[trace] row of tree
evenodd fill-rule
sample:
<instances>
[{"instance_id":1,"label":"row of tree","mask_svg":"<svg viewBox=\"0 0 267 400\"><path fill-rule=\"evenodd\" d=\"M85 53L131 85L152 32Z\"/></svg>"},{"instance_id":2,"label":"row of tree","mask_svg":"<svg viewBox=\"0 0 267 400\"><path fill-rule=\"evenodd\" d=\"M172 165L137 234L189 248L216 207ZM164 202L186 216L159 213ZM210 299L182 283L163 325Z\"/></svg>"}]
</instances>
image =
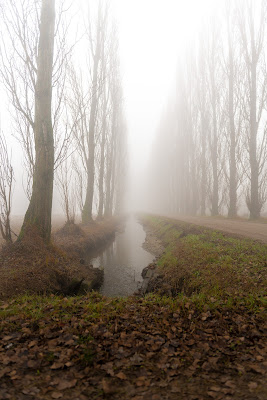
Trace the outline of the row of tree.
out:
<instances>
[{"instance_id":1,"label":"row of tree","mask_svg":"<svg viewBox=\"0 0 267 400\"><path fill-rule=\"evenodd\" d=\"M90 222L96 213L101 218L119 211L124 186L125 154L125 124L123 112L123 101L118 53L118 38L115 26L112 22L110 8L107 1L101 0L93 3L87 10L87 14L82 23L82 13L78 14L76 23L83 26L75 43L70 42L71 23L73 12L64 1L44 0L33 2L29 0L11 0L0 5L3 28L1 32L1 59L0 74L13 108L12 116L15 122L15 134L21 143L24 151L27 180L25 187L29 202L20 236L21 238L29 226L35 226L45 241L49 242L51 234L51 219L54 179L54 175L61 193L63 207L68 221L74 221L77 211L80 211L84 223ZM0 202L1 206L0 226L2 232L7 231L6 239L11 241L10 222L11 201L7 202L11 197L14 172L9 158L1 166ZM4 139L0 145L1 154L6 147ZM2 185L5 189L2 195Z\"/></svg>"},{"instance_id":2,"label":"row of tree","mask_svg":"<svg viewBox=\"0 0 267 400\"><path fill-rule=\"evenodd\" d=\"M174 213L210 215L226 214L230 217L235 217L238 211L247 208L251 218L259 218L267 199L267 66L266 62L267 38L266 32L267 16L267 0L253 1L225 0L222 7L217 13L213 13L209 21L204 21L200 34L179 64L175 92L165 111L159 128L152 165L153 173L156 178L153 191L157 209ZM168 195L163 197L162 192Z\"/></svg>"}]
</instances>

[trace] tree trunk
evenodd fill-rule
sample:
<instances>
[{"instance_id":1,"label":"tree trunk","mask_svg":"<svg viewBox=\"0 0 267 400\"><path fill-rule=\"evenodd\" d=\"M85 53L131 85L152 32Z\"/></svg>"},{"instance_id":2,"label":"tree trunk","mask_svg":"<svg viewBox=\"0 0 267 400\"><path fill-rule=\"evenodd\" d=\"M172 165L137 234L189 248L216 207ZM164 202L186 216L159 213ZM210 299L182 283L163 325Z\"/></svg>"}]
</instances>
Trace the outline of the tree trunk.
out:
<instances>
[{"instance_id":1,"label":"tree trunk","mask_svg":"<svg viewBox=\"0 0 267 400\"><path fill-rule=\"evenodd\" d=\"M218 162L217 158L218 148L217 124L216 106L215 101L215 94L214 92L213 101L213 128L212 149L211 159L212 161L213 180L212 201L212 208L211 212L212 216L215 216L219 214L219 210L218 206L219 200L218 189L219 191L218 172Z\"/></svg>"},{"instance_id":2,"label":"tree trunk","mask_svg":"<svg viewBox=\"0 0 267 400\"><path fill-rule=\"evenodd\" d=\"M100 162L99 179L99 200L98 217L100 220L103 216L104 198L104 181L105 153L106 135L107 115L107 102L106 93L104 93L105 98L104 99L103 121L101 140Z\"/></svg>"},{"instance_id":3,"label":"tree trunk","mask_svg":"<svg viewBox=\"0 0 267 400\"><path fill-rule=\"evenodd\" d=\"M40 31L37 66L37 77L35 93L35 111L34 130L35 150L36 154L33 181L32 194L29 206L26 214L20 235L20 239L28 226L36 226L40 234L46 242L50 242L51 230L51 219L54 171L54 143L51 113L52 93L52 76L53 64L54 42L55 18L55 0L43 0L42 4L40 24Z\"/></svg>"},{"instance_id":4,"label":"tree trunk","mask_svg":"<svg viewBox=\"0 0 267 400\"><path fill-rule=\"evenodd\" d=\"M113 157L114 148L113 147L114 143L113 142L113 133L112 134L110 146L110 151L107 157L107 165L106 184L106 196L105 207L105 211L104 213L105 217L111 216L112 210L112 204L111 206L112 200L112 182L113 162L114 162Z\"/></svg>"},{"instance_id":5,"label":"tree trunk","mask_svg":"<svg viewBox=\"0 0 267 400\"><path fill-rule=\"evenodd\" d=\"M206 131L207 129L206 118L202 109L201 118L201 202L201 209L200 211L201 215L205 216L206 214L206 206L207 186L207 181L206 160Z\"/></svg>"},{"instance_id":6,"label":"tree trunk","mask_svg":"<svg viewBox=\"0 0 267 400\"><path fill-rule=\"evenodd\" d=\"M256 69L257 63L254 48L253 51L251 67L251 85L250 108L250 129L249 152L250 160L251 176L250 199L250 207L249 205L250 213L250 218L253 219L259 218L260 214L259 195L259 171L257 157L257 119L256 115L257 99L257 86L256 82L257 78L257 74Z\"/></svg>"},{"instance_id":7,"label":"tree trunk","mask_svg":"<svg viewBox=\"0 0 267 400\"><path fill-rule=\"evenodd\" d=\"M230 35L229 28L228 29L229 55L229 109L230 141L230 174L229 181L230 179L229 186L229 204L228 217L233 218L231 217L236 217L237 213L237 180L236 173L237 175L236 160L236 141L235 132L234 109L234 69L233 52Z\"/></svg>"},{"instance_id":8,"label":"tree trunk","mask_svg":"<svg viewBox=\"0 0 267 400\"><path fill-rule=\"evenodd\" d=\"M97 109L98 97L98 68L101 56L101 3L100 1L98 10L97 33L96 46L95 50L94 59L93 75L92 90L92 99L90 112L89 129L89 152L87 164L87 185L86 196L82 214L82 223L88 223L92 221L92 211L94 191L95 171L95 129Z\"/></svg>"},{"instance_id":9,"label":"tree trunk","mask_svg":"<svg viewBox=\"0 0 267 400\"><path fill-rule=\"evenodd\" d=\"M213 217L219 214L219 209L218 205L219 201L219 195L218 190L219 192L218 171L218 139L217 116L217 97L215 79L216 79L215 74L215 55L213 52L212 57L211 83L211 95L212 117L212 127L211 150L211 157L213 178L212 197L212 206L211 213Z\"/></svg>"}]
</instances>

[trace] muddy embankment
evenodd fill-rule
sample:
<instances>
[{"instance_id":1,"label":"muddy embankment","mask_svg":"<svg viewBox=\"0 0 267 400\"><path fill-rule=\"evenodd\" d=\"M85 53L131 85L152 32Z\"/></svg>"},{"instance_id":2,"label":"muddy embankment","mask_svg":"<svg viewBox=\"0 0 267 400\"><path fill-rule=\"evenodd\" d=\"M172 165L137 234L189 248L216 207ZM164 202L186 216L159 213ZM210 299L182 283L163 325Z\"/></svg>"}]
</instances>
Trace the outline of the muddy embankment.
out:
<instances>
[{"instance_id":1,"label":"muddy embankment","mask_svg":"<svg viewBox=\"0 0 267 400\"><path fill-rule=\"evenodd\" d=\"M87 225L81 224L78 225L70 223L66 224L53 235L53 243L69 254L83 260L88 253L105 247L115 237L115 233L119 228L123 220L119 218L110 218L98 222L93 222Z\"/></svg>"},{"instance_id":2,"label":"muddy embankment","mask_svg":"<svg viewBox=\"0 0 267 400\"><path fill-rule=\"evenodd\" d=\"M162 241L156 236L155 231L145 218L141 217L140 216L139 221L143 228L146 234L146 238L143 244L143 248L150 253L155 256L153 263L149 264L148 266L143 269L142 274L143 281L139 293L144 296L145 294L153 291L154 284L160 279L160 275L157 268L157 262L160 258L164 252L165 248Z\"/></svg>"},{"instance_id":3,"label":"muddy embankment","mask_svg":"<svg viewBox=\"0 0 267 400\"><path fill-rule=\"evenodd\" d=\"M93 255L98 253L114 240L116 231L120 229L123 219L121 218L109 218L86 225L82 224L78 225L74 224L66 224L53 235L53 240L56 246L57 246L75 260L79 260L79 264L78 269L75 269L75 280L78 284L80 281L80 285L75 292L81 294L88 291L99 289L103 281L103 269L95 268L87 262L89 253Z\"/></svg>"},{"instance_id":4,"label":"muddy embankment","mask_svg":"<svg viewBox=\"0 0 267 400\"><path fill-rule=\"evenodd\" d=\"M53 234L52 245L46 245L39 236L37 232L28 232L24 239L11 245L3 247L0 253L0 299L5 299L26 293L48 294L48 293L68 295L81 294L100 287L103 277L103 271L86 264L84 257L87 252L95 250L108 243L114 236L122 221L118 219L113 218L93 223L87 226L83 225L67 224L62 228Z\"/></svg>"}]
</instances>

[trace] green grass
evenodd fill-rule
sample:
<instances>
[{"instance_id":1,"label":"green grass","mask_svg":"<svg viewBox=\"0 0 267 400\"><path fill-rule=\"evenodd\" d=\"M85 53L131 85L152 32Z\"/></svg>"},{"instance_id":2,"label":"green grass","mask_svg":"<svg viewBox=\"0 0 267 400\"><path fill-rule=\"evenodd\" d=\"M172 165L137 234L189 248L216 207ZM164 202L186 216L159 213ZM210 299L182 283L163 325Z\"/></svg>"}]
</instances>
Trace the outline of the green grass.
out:
<instances>
[{"instance_id":1,"label":"green grass","mask_svg":"<svg viewBox=\"0 0 267 400\"><path fill-rule=\"evenodd\" d=\"M8 325L9 330L20 331L24 320L30 320L32 324L37 324L41 328L48 317L53 321L60 324L66 324L75 317L78 328L84 322L92 324L101 321L104 315L106 325L113 324L118 316L126 312L127 308L140 302L141 306L153 310L153 306L166 307L172 310L186 310L189 304L199 310L223 308L234 309L238 307L245 307L249 312L260 313L266 308L267 266L267 246L247 239L234 238L216 231L208 230L165 218L150 216L142 218L154 231L156 236L160 238L166 249L158 261L158 268L165 282L171 287L172 296L166 296L160 290L141 299L132 297L126 298L106 298L95 291L83 297L75 297L27 295L18 296L13 299L0 303L0 314L1 326ZM85 345L92 342L92 336L79 336L79 341ZM85 354L85 358L90 362L91 354Z\"/></svg>"},{"instance_id":2,"label":"green grass","mask_svg":"<svg viewBox=\"0 0 267 400\"><path fill-rule=\"evenodd\" d=\"M56 296L42 297L35 295L19 297L9 303L5 311L1 313L1 324L0 332L17 332L23 330L23 326L41 332L49 326L60 330L62 325L68 325L70 330L76 335L76 344L82 348L81 361L85 364L92 365L95 349L95 340L92 334L84 331L84 326L91 326L100 323L107 327L113 326L120 317L128 319L128 315L136 315L145 311L148 316L150 324L158 323L166 311L176 314L187 319L189 311L194 309L194 316L204 311L219 312L230 312L239 310L243 313L254 315L258 314L262 318L266 318L266 309L267 303L266 298L258 295L239 295L223 297L213 297L203 292L189 296L181 293L174 297L161 295L157 293L149 294L142 298L133 297L125 298L106 298L97 293L93 293L87 296L81 296L65 298ZM54 352L49 352L45 357L48 362L53 363L55 358ZM162 313L158 312L159 308Z\"/></svg>"},{"instance_id":3,"label":"green grass","mask_svg":"<svg viewBox=\"0 0 267 400\"><path fill-rule=\"evenodd\" d=\"M267 246L252 240L235 238L217 231L203 228L167 218L151 216L144 216L143 221L153 229L155 234L165 246L165 251L158 261L157 264L164 281L171 287L172 293L177 294L181 293L189 296L200 295L213 296L217 298L241 295L257 297L262 297L266 295L267 279Z\"/></svg>"}]
</instances>

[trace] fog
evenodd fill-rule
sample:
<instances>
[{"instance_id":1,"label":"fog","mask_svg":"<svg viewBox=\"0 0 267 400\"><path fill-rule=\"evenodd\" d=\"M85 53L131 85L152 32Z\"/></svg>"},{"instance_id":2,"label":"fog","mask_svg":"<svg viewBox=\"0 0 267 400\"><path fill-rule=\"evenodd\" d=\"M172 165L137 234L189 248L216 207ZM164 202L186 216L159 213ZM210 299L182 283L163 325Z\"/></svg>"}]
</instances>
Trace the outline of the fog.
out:
<instances>
[{"instance_id":1,"label":"fog","mask_svg":"<svg viewBox=\"0 0 267 400\"><path fill-rule=\"evenodd\" d=\"M53 199L53 214L66 214L66 201L71 203L72 213L80 215L85 202L90 202L93 214L112 213L139 210L170 214L244 215L258 218L263 213L266 201L266 99L265 32L263 25L266 21L265 3L260 1L249 2L245 8L240 1L193 0L189 1L162 0L114 0L109 2L78 0L75 4L56 1L56 26L53 85L53 110L60 106L55 124L56 150L60 156L55 167L55 181ZM12 153L14 172L13 198L11 214L23 215L27 209L31 195L32 178L29 174L34 165L34 150L31 155L32 165L26 168L25 155L25 136L27 128L33 150L33 128L25 116L25 109L34 120L34 86L31 80L29 65L24 59L22 42L14 48L18 26L13 19L16 11L28 32L23 39L29 39L27 57L32 56L35 65L37 36L35 14L40 12L39 6L34 10L28 5L28 16L18 2L12 1L9 6L2 1L2 37L1 130L6 138L8 153ZM96 76L93 77L99 17L105 26L102 41ZM85 126L92 124L92 117L96 123L93 129L94 154L89 147L82 147ZM255 49L259 52L254 71L249 69L249 63L254 51L249 44L251 33L248 21L253 21L255 33ZM256 84L255 103L256 117L249 100L253 91L251 78ZM17 99L12 91L16 90L21 98ZM64 184L71 181L67 193ZM80 110L86 110L83 118ZM81 173L75 175L77 167Z\"/></svg>"},{"instance_id":2,"label":"fog","mask_svg":"<svg viewBox=\"0 0 267 400\"><path fill-rule=\"evenodd\" d=\"M95 399L140 400L247 399L262 400L266 395L266 351L267 215L267 0L0 0L0 366L0 399Z\"/></svg>"}]
</instances>

